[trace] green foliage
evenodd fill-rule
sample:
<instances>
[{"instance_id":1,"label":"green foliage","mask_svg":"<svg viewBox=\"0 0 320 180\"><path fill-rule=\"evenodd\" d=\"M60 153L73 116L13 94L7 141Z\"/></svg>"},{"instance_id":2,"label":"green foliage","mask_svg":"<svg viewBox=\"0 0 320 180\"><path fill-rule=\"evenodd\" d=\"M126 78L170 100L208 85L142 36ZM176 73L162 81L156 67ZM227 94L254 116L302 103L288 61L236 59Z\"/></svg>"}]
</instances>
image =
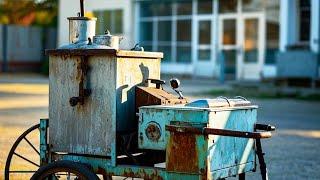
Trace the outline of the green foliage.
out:
<instances>
[{"instance_id":1,"label":"green foliage","mask_svg":"<svg viewBox=\"0 0 320 180\"><path fill-rule=\"evenodd\" d=\"M36 0L3 0L0 4L0 24L10 24L29 25L52 26L57 26L57 18L58 0L40 0L42 1Z\"/></svg>"}]
</instances>

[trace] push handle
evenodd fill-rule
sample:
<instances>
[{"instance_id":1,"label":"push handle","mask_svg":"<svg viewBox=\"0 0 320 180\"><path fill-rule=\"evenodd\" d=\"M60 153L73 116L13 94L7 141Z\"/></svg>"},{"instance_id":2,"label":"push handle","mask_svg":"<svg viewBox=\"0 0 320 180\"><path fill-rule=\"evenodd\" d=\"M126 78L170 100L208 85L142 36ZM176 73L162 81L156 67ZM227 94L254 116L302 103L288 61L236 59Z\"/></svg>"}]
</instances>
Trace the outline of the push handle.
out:
<instances>
[{"instance_id":1,"label":"push handle","mask_svg":"<svg viewBox=\"0 0 320 180\"><path fill-rule=\"evenodd\" d=\"M148 78L150 79L146 79L145 82L146 82L150 81L152 84L156 84L156 88L158 89L162 89L162 85L166 83L164 82L166 81L158 79L154 79Z\"/></svg>"},{"instance_id":2,"label":"push handle","mask_svg":"<svg viewBox=\"0 0 320 180\"><path fill-rule=\"evenodd\" d=\"M187 126L181 126L167 125L166 128L167 131L173 132L186 133L194 134L213 135L217 135L233 137L238 137L247 138L260 139L269 138L272 136L271 132L251 132L239 131L223 129L210 128L206 127L202 128L198 128Z\"/></svg>"},{"instance_id":3,"label":"push handle","mask_svg":"<svg viewBox=\"0 0 320 180\"><path fill-rule=\"evenodd\" d=\"M276 129L276 127L268 124L269 125L263 124L255 124L255 128L256 130L271 131L275 131Z\"/></svg>"}]
</instances>

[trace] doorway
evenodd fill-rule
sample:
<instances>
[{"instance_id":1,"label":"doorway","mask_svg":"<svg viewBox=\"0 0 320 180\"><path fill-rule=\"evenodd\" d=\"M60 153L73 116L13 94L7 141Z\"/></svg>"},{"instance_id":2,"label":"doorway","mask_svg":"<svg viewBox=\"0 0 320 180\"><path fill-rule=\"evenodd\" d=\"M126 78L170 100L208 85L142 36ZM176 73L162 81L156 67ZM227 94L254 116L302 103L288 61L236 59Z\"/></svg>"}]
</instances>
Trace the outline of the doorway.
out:
<instances>
[{"instance_id":1,"label":"doorway","mask_svg":"<svg viewBox=\"0 0 320 180\"><path fill-rule=\"evenodd\" d=\"M198 16L196 20L195 27L195 43L194 50L196 62L195 63L195 73L197 76L208 77L213 77L214 73L214 58L215 60L213 49L214 42L213 27L213 19L211 15L207 15L209 16Z\"/></svg>"},{"instance_id":2,"label":"doorway","mask_svg":"<svg viewBox=\"0 0 320 180\"><path fill-rule=\"evenodd\" d=\"M244 13L240 15L238 14L228 14L219 16L219 52L220 62L223 58L225 68L224 72L226 80L259 80L263 65L264 50L265 38L265 34L264 13Z\"/></svg>"}]
</instances>

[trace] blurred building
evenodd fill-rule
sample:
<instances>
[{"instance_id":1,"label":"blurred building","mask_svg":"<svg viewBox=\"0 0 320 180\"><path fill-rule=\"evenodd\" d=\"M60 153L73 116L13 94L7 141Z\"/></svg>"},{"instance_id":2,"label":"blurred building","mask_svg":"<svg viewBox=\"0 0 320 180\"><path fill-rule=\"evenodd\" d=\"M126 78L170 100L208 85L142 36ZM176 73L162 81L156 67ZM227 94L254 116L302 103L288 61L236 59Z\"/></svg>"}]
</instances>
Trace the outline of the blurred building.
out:
<instances>
[{"instance_id":1,"label":"blurred building","mask_svg":"<svg viewBox=\"0 0 320 180\"><path fill-rule=\"evenodd\" d=\"M304 62L311 58L315 57L316 67L311 62L311 67L319 71L316 54L319 53L319 29L320 16L319 12L320 0L161 0L92 0L86 2L86 9L98 18L97 25L97 33L102 34L107 28L114 34L119 34L125 37L122 47L127 48L133 47L135 43L139 43L148 51L160 51L165 53L162 65L162 73L187 74L194 76L217 77L221 76L222 68L227 79L250 80L258 80L262 78L271 78L277 76L277 70L279 58L289 59L302 56L292 69L304 66ZM79 8L79 0L60 0L59 11L59 45L68 43L68 29L66 17L75 16ZM290 72L300 70L292 70L287 61L280 67L288 68Z\"/></svg>"}]
</instances>

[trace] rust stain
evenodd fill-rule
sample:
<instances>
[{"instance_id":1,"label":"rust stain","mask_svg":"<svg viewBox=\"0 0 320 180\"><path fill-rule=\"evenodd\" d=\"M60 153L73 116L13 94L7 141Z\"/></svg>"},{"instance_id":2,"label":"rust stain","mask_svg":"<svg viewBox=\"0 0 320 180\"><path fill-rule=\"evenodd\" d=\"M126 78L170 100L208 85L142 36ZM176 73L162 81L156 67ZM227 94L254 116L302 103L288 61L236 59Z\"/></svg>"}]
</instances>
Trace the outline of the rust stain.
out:
<instances>
[{"instance_id":1,"label":"rust stain","mask_svg":"<svg viewBox=\"0 0 320 180\"><path fill-rule=\"evenodd\" d=\"M171 132L171 135L168 143L167 154L167 166L166 166L168 171L185 172L192 173L190 172L197 173L199 172L198 158L198 154L196 144L196 135L183 133L173 132Z\"/></svg>"},{"instance_id":2,"label":"rust stain","mask_svg":"<svg viewBox=\"0 0 320 180\"><path fill-rule=\"evenodd\" d=\"M201 180L207 180L208 179L207 176L208 178L207 172L207 168L202 169L200 170L202 175L201 176Z\"/></svg>"},{"instance_id":3,"label":"rust stain","mask_svg":"<svg viewBox=\"0 0 320 180\"><path fill-rule=\"evenodd\" d=\"M142 106L155 105L162 105L164 104L169 105L182 104L186 104L188 100L184 99L179 99L174 95L167 92L162 89L158 89L153 87L143 87L139 86L135 88L136 104L136 112L138 112L138 108Z\"/></svg>"},{"instance_id":4,"label":"rust stain","mask_svg":"<svg viewBox=\"0 0 320 180\"><path fill-rule=\"evenodd\" d=\"M159 175L157 170L154 170L153 173L149 174L143 169L141 169L136 173L134 173L130 168L126 170L125 170L123 174L122 174L119 176L130 177L142 178L146 180L162 180L163 178Z\"/></svg>"},{"instance_id":5,"label":"rust stain","mask_svg":"<svg viewBox=\"0 0 320 180\"><path fill-rule=\"evenodd\" d=\"M100 174L104 176L102 177L106 177L115 176L115 175L112 171L111 173L107 172L104 168L98 167L97 172L97 174Z\"/></svg>"},{"instance_id":6,"label":"rust stain","mask_svg":"<svg viewBox=\"0 0 320 180\"><path fill-rule=\"evenodd\" d=\"M150 174L149 174L143 169L141 169L137 172L132 172L134 171L130 168L126 168L123 172L124 173L118 174L113 173L115 172L107 172L104 168L100 167L99 166L96 172L98 174L100 174L104 176L104 177L117 176L129 177L138 178L142 178L146 180L160 180L164 179L160 176L158 171L156 170L152 170L154 171Z\"/></svg>"},{"instance_id":7,"label":"rust stain","mask_svg":"<svg viewBox=\"0 0 320 180\"><path fill-rule=\"evenodd\" d=\"M146 130L146 136L147 136L149 140L156 142L160 139L161 135L160 126L156 123L149 123L149 124L146 129L145 132Z\"/></svg>"},{"instance_id":8,"label":"rust stain","mask_svg":"<svg viewBox=\"0 0 320 180\"><path fill-rule=\"evenodd\" d=\"M81 58L76 58L75 62L76 60L76 81L79 82L81 81L82 77L82 67L81 63L82 65Z\"/></svg>"}]
</instances>

